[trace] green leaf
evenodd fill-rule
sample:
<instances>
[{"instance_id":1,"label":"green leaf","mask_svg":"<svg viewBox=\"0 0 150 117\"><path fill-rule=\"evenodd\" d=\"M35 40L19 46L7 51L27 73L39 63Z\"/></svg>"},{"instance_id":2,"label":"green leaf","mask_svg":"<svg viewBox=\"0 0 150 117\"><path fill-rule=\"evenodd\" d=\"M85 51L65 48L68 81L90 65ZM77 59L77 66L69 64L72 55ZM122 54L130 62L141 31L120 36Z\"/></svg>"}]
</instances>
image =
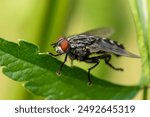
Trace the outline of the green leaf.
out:
<instances>
[{"instance_id":1,"label":"green leaf","mask_svg":"<svg viewBox=\"0 0 150 117\"><path fill-rule=\"evenodd\" d=\"M147 0L129 0L129 1L131 8L131 9L135 23L137 34L137 38L140 52L141 56L142 69L141 74L142 75L141 78L140 85L145 86L149 85L150 83L150 61L149 63L150 59L150 36L149 29L150 31L150 27L149 23L150 25L149 19L150 21L150 13L149 15L150 10L150 6L147 4L150 4L150 2Z\"/></svg>"},{"instance_id":2,"label":"green leaf","mask_svg":"<svg viewBox=\"0 0 150 117\"><path fill-rule=\"evenodd\" d=\"M43 96L47 99L130 99L134 97L136 95L140 88L137 86L121 86L110 83L99 79L92 76L93 84L92 86L88 86L87 83L87 72L79 68L75 67L71 68L65 65L62 71L62 74L59 78L56 74L56 71L61 64L61 62L47 54L42 53L40 54L37 46L22 40L18 44L4 40L4 39L0 38L0 65L3 66L3 73L12 79L16 81L19 81L24 83L25 88L26 88L31 92L37 95Z\"/></svg>"},{"instance_id":3,"label":"green leaf","mask_svg":"<svg viewBox=\"0 0 150 117\"><path fill-rule=\"evenodd\" d=\"M136 27L137 35L138 39L138 43L141 56L141 62L142 66L141 77L140 85L144 87L143 95L143 99L147 99L148 97L148 86L150 83L150 52L150 32L149 34L150 28L150 2L147 0L129 0L130 6L131 6L131 10L133 15Z\"/></svg>"}]
</instances>

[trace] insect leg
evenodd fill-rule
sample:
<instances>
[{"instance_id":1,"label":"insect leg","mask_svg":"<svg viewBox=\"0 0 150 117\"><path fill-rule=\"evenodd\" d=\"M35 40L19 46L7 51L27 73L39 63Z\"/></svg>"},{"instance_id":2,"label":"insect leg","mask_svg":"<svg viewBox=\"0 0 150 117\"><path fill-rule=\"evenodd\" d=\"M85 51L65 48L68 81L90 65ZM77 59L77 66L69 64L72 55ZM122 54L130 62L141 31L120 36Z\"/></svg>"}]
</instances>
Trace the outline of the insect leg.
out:
<instances>
[{"instance_id":1,"label":"insect leg","mask_svg":"<svg viewBox=\"0 0 150 117\"><path fill-rule=\"evenodd\" d=\"M70 53L68 54L71 61L71 67L73 67L73 61L76 57L74 54Z\"/></svg>"},{"instance_id":2,"label":"insect leg","mask_svg":"<svg viewBox=\"0 0 150 117\"><path fill-rule=\"evenodd\" d=\"M94 68L99 64L99 60L94 58L95 57L90 57L92 58L87 58L85 61L85 62L90 63L96 63L96 64L88 69L88 77L89 85L93 84L92 83L90 76L90 71Z\"/></svg>"},{"instance_id":3,"label":"insect leg","mask_svg":"<svg viewBox=\"0 0 150 117\"><path fill-rule=\"evenodd\" d=\"M55 56L59 56L61 54L54 54L50 52L47 53L50 55Z\"/></svg>"},{"instance_id":4,"label":"insect leg","mask_svg":"<svg viewBox=\"0 0 150 117\"><path fill-rule=\"evenodd\" d=\"M106 64L108 65L115 70L119 71L123 71L123 68L117 68L110 64L109 62L111 58L111 55L107 55L104 59Z\"/></svg>"},{"instance_id":5,"label":"insect leg","mask_svg":"<svg viewBox=\"0 0 150 117\"><path fill-rule=\"evenodd\" d=\"M58 75L62 74L60 73L61 71L63 66L67 60L68 53L67 55L66 53L64 61L61 65L59 69L57 70L56 74Z\"/></svg>"},{"instance_id":6,"label":"insect leg","mask_svg":"<svg viewBox=\"0 0 150 117\"><path fill-rule=\"evenodd\" d=\"M73 60L71 60L71 67L73 67Z\"/></svg>"}]
</instances>

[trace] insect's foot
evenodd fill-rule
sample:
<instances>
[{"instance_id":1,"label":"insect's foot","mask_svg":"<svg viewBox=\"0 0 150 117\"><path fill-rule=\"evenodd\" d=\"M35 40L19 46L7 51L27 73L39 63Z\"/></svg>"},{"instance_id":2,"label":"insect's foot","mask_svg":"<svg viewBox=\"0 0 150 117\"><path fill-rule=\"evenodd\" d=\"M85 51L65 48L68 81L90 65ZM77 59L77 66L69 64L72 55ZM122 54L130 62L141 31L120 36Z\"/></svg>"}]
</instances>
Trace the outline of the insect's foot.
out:
<instances>
[{"instance_id":1,"label":"insect's foot","mask_svg":"<svg viewBox=\"0 0 150 117\"><path fill-rule=\"evenodd\" d=\"M114 70L120 71L124 71L124 69L122 68L117 68L113 67Z\"/></svg>"},{"instance_id":2,"label":"insect's foot","mask_svg":"<svg viewBox=\"0 0 150 117\"><path fill-rule=\"evenodd\" d=\"M124 71L124 69L122 68L118 68L119 71Z\"/></svg>"},{"instance_id":3,"label":"insect's foot","mask_svg":"<svg viewBox=\"0 0 150 117\"><path fill-rule=\"evenodd\" d=\"M58 76L61 76L61 74L60 70L57 70L56 73Z\"/></svg>"},{"instance_id":4,"label":"insect's foot","mask_svg":"<svg viewBox=\"0 0 150 117\"><path fill-rule=\"evenodd\" d=\"M92 86L92 81L89 81L88 84L88 86Z\"/></svg>"}]
</instances>

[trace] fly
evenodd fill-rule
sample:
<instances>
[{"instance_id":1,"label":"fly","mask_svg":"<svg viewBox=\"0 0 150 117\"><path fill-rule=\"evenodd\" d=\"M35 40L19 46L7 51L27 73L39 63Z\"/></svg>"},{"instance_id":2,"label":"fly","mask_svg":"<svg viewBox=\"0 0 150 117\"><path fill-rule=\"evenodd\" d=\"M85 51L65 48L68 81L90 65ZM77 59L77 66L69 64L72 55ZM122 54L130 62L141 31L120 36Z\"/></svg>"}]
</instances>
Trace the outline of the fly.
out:
<instances>
[{"instance_id":1,"label":"fly","mask_svg":"<svg viewBox=\"0 0 150 117\"><path fill-rule=\"evenodd\" d=\"M93 63L94 65L88 69L88 80L89 84L93 83L90 77L90 71L96 67L100 62L102 59L106 62L105 63L113 69L119 71L123 71L123 69L114 67L110 62L112 55L113 54L117 56L124 56L134 58L140 58L139 56L132 53L126 50L125 49L123 45L117 42L110 39L109 40L109 36L113 34L113 30L109 28L100 28L92 30L80 34L67 37L62 37L55 43L51 44L55 49L57 53L58 54L48 53L53 56L58 56L66 53L64 61L61 65L57 72L57 74L60 74L64 64L65 64L66 61L68 56L72 61L75 60L83 61L87 63ZM96 56L91 56L94 55Z\"/></svg>"}]
</instances>

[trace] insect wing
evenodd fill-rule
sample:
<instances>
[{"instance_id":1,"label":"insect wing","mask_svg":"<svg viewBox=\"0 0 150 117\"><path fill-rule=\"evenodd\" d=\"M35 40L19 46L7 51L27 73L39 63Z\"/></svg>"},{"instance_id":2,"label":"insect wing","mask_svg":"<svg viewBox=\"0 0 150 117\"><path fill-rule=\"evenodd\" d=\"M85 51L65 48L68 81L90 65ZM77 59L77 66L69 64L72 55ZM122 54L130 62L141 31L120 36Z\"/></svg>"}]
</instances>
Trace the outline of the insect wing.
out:
<instances>
[{"instance_id":1,"label":"insect wing","mask_svg":"<svg viewBox=\"0 0 150 117\"><path fill-rule=\"evenodd\" d=\"M112 53L114 53L118 55L129 57L134 58L141 58L139 56L132 53L126 50L121 48L116 48L118 49L114 49L113 48Z\"/></svg>"},{"instance_id":2,"label":"insect wing","mask_svg":"<svg viewBox=\"0 0 150 117\"><path fill-rule=\"evenodd\" d=\"M96 29L90 30L80 34L83 35L90 35L102 37L110 37L114 32L115 31L111 28L98 28Z\"/></svg>"},{"instance_id":3,"label":"insect wing","mask_svg":"<svg viewBox=\"0 0 150 117\"><path fill-rule=\"evenodd\" d=\"M102 39L98 41L99 42L94 43L88 47L91 53L95 53L101 51L108 53L112 53L118 55L129 57L136 58L141 58L139 56L134 54L130 52L129 52L123 48L118 46L119 45L113 44L111 44Z\"/></svg>"}]
</instances>

